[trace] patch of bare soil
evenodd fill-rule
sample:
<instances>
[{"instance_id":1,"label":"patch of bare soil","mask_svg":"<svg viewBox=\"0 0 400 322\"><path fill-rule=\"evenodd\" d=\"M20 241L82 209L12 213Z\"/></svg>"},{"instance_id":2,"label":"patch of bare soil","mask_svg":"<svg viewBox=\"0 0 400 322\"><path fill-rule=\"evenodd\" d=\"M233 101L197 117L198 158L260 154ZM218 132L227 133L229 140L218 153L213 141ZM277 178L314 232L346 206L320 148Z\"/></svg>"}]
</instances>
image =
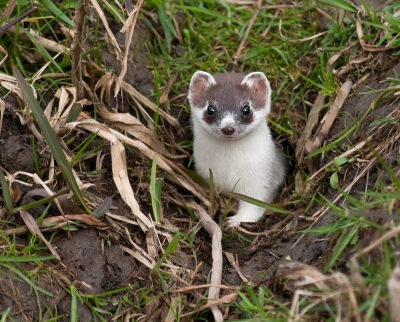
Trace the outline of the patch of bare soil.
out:
<instances>
[{"instance_id":1,"label":"patch of bare soil","mask_svg":"<svg viewBox=\"0 0 400 322\"><path fill-rule=\"evenodd\" d=\"M27 126L22 125L17 115L9 111L15 111L19 110L19 103L15 97L10 95L5 98L1 97L6 102L5 118L0 136L0 164L6 166L9 171L13 173L22 170L29 172L34 172L35 163L34 162L32 148L32 142L33 136Z\"/></svg>"}]
</instances>

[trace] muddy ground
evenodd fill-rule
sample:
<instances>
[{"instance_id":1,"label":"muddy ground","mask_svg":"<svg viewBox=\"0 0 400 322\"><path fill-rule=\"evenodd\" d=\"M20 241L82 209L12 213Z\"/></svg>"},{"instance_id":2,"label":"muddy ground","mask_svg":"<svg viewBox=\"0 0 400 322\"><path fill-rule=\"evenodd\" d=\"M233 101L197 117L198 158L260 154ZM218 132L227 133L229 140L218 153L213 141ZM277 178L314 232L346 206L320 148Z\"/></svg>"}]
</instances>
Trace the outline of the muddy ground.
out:
<instances>
[{"instance_id":1,"label":"muddy ground","mask_svg":"<svg viewBox=\"0 0 400 322\"><path fill-rule=\"evenodd\" d=\"M44 233L56 248L61 257L61 262L47 261L48 266L39 280L35 280L36 285L51 293L53 297L44 294L42 290L33 290L23 279L16 280L15 275L6 267L1 267L0 294L0 313L11 307L9 316L16 321L36 321L38 317L49 318L46 312L46 305L52 310L57 307L57 314L65 316L59 321L69 321L71 297L64 289L73 280L77 289L86 294L98 294L131 285L132 292L147 285L150 273L149 269L123 251L119 245L130 247L128 242L110 228L105 230L82 225L75 231L59 230L55 233ZM294 226L286 231L280 223L287 219L285 215L271 214L264 222L243 226L253 232L271 231L260 236L246 235L246 241L229 232L223 235L223 250L237 254L242 274L258 283L266 283L280 260L288 257L321 268L326 264L330 251L330 240L322 236L306 235L292 248L302 234L291 232L308 226L308 218L321 208L317 205L302 215ZM7 103L0 136L0 164L3 169L12 174L18 171L24 171L32 173L36 171L32 146L33 136L27 126L22 124L17 114L22 106L15 97L2 93L2 99ZM389 59L385 64L384 70L389 74L377 73L356 89L346 103L334 124L330 138L343 130L354 117L363 113L377 95L363 95L369 88L378 89L388 86L380 80L400 73L400 60ZM153 87L152 74L148 67L150 63L143 47L139 47L149 35L145 27L139 25L133 47L134 54L130 58L126 80L143 94L148 95ZM194 269L199 262L204 262L196 277L198 283L204 283L212 265L211 246L211 239L203 229L195 237L194 247L196 258L191 250L179 250L171 256L173 262ZM99 191L100 198L113 197L115 212L123 215L129 212L127 208L123 206L111 177L110 162L106 161L107 169L104 178L107 188ZM164 210L164 218L186 230L192 225L185 211L170 203ZM365 121L365 125L356 135L368 132L368 127L371 122L387 117L393 110L396 104L384 100L379 103ZM138 180L132 179L138 200L145 213L152 212L147 185L140 186ZM225 258L223 280L232 285L241 285L242 279ZM364 189L366 184L371 184L379 177L377 168L369 178L369 183L361 180L352 189L351 194ZM78 309L80 321L92 321L92 314L86 305L79 303ZM138 227L127 225L130 232L136 235L137 243L142 247L146 247L145 236ZM104 64L117 70L119 67L111 53L103 53ZM165 313L165 303L157 302L155 313L151 320L158 321ZM103 308L115 313L119 296L116 294L107 298L111 301ZM29 235L19 235L15 241L16 247L22 249L29 244ZM45 168L49 166L48 152L39 151L39 168ZM16 215L7 214L3 229L12 226L12 222L20 222ZM286 191L280 201L284 201L293 188L293 177L288 177ZM17 264L21 270L31 271L41 269L34 264ZM335 219L328 213L315 227ZM393 167L398 166L399 154L390 157ZM331 200L336 196L327 188L323 191ZM33 188L21 187L22 193L19 203L26 191ZM128 110L129 102L123 101L124 111ZM59 215L54 208L47 216ZM321 160L321 164L327 163L327 159ZM182 160L183 167L188 160ZM42 253L49 254L45 248ZM110 316L103 316L108 321Z\"/></svg>"}]
</instances>

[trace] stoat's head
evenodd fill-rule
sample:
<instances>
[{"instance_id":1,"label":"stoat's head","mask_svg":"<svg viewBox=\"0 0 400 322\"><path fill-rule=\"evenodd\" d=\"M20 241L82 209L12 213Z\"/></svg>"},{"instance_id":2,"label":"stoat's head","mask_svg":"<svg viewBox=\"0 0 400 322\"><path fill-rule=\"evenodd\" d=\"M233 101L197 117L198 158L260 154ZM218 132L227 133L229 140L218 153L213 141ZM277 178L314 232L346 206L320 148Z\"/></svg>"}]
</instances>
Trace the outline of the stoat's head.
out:
<instances>
[{"instance_id":1,"label":"stoat's head","mask_svg":"<svg viewBox=\"0 0 400 322\"><path fill-rule=\"evenodd\" d=\"M222 139L237 139L242 137L251 132L261 124L266 122L266 116L270 113L271 97L271 91L269 83L265 75L261 72L254 72L247 75L248 76L233 73L212 75L203 71L198 71L192 77L190 84L188 97L191 109L193 122L194 126L204 130Z\"/></svg>"}]
</instances>

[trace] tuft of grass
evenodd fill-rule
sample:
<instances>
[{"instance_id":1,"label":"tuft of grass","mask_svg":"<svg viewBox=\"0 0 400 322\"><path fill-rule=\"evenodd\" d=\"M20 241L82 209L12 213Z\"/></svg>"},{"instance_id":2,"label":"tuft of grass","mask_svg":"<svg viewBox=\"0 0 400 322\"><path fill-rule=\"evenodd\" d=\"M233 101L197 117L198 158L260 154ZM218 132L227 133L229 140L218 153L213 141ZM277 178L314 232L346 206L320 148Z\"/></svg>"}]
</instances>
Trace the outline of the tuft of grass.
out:
<instances>
[{"instance_id":1,"label":"tuft of grass","mask_svg":"<svg viewBox=\"0 0 400 322\"><path fill-rule=\"evenodd\" d=\"M274 295L271 290L264 286L260 286L256 295L255 289L251 287L246 288L245 292L237 291L240 299L236 305L236 309L243 314L244 319L236 320L237 321L251 321L255 322L268 321L287 321L290 317L290 309L284 305L279 301L274 299Z\"/></svg>"}]
</instances>

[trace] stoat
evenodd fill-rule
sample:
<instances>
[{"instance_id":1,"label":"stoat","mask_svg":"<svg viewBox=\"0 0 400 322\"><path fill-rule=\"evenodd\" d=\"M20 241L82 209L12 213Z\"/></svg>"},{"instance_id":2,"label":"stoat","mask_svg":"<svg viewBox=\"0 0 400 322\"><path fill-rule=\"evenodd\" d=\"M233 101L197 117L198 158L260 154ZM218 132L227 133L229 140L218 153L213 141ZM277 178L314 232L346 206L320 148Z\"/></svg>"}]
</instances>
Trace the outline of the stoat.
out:
<instances>
[{"instance_id":1,"label":"stoat","mask_svg":"<svg viewBox=\"0 0 400 322\"><path fill-rule=\"evenodd\" d=\"M277 193L279 186L283 183L285 175L285 159L277 149L267 125L266 119L271 107L271 88L265 75L261 72L254 72L247 75L233 73L212 75L203 71L197 71L191 79L188 97L191 109L194 138L193 146L195 169L205 180L209 180L209 168L213 172L214 182L220 186L223 191L234 191L267 202L272 202ZM242 222L257 222L263 215L265 209L240 200L239 201L237 214L227 219L225 227L232 229Z\"/></svg>"}]
</instances>

